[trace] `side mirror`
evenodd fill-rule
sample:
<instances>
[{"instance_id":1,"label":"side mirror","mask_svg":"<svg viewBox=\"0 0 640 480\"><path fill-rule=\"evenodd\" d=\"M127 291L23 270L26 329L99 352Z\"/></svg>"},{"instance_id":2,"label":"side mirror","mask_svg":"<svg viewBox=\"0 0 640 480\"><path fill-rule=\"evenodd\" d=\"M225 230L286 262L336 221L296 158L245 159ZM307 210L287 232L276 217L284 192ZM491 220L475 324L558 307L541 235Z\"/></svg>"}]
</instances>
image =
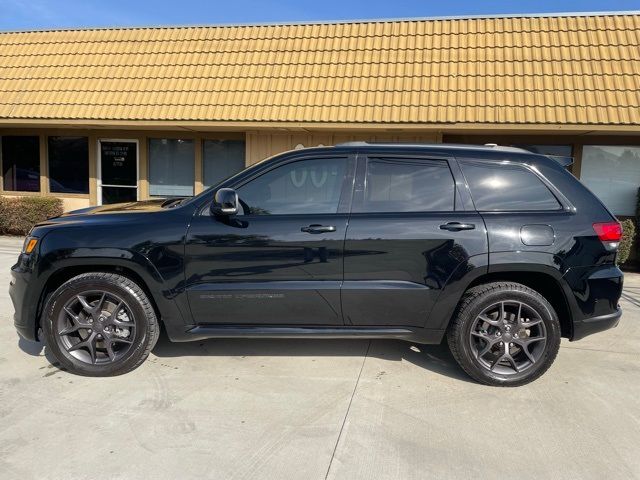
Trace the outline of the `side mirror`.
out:
<instances>
[{"instance_id":1,"label":"side mirror","mask_svg":"<svg viewBox=\"0 0 640 480\"><path fill-rule=\"evenodd\" d=\"M238 207L239 203L238 196L235 190L230 188L222 188L217 190L214 196L214 200L211 206L212 213L216 215L229 216L238 214Z\"/></svg>"}]
</instances>

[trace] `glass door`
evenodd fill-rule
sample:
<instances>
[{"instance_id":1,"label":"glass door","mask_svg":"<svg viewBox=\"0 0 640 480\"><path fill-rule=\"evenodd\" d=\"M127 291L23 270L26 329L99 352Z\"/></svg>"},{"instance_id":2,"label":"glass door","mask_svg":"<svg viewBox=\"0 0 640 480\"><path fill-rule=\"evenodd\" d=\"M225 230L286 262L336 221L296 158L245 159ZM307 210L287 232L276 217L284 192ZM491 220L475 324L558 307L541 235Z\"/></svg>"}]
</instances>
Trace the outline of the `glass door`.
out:
<instances>
[{"instance_id":1,"label":"glass door","mask_svg":"<svg viewBox=\"0 0 640 480\"><path fill-rule=\"evenodd\" d=\"M138 172L138 140L118 140L104 139L99 141L99 159L98 204L107 204L138 201L138 188L137 184Z\"/></svg>"}]
</instances>

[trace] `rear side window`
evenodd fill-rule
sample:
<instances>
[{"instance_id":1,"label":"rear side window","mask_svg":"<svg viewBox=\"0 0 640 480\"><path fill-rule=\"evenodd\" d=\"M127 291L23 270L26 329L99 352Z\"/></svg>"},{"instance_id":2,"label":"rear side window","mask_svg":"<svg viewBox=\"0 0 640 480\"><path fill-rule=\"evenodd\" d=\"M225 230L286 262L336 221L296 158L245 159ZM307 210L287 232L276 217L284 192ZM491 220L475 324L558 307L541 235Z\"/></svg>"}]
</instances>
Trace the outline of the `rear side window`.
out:
<instances>
[{"instance_id":1,"label":"rear side window","mask_svg":"<svg viewBox=\"0 0 640 480\"><path fill-rule=\"evenodd\" d=\"M469 186L476 209L480 211L525 211L548 210L559 210L561 206L556 198L539 177L525 167L514 165L504 165L470 162L461 162L461 167Z\"/></svg>"},{"instance_id":2,"label":"rear side window","mask_svg":"<svg viewBox=\"0 0 640 480\"><path fill-rule=\"evenodd\" d=\"M446 161L434 160L417 160L370 158L367 165L364 199L361 209L356 206L355 211L368 212L419 212L450 211L454 210L455 186L451 172Z\"/></svg>"}]
</instances>

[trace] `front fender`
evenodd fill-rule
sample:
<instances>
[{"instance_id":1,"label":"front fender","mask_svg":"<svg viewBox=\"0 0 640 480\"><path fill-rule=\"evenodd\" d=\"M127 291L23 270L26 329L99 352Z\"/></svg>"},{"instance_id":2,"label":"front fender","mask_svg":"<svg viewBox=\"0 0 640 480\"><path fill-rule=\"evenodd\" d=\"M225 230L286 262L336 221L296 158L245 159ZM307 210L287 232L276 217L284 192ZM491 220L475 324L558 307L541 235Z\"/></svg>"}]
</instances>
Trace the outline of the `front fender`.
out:
<instances>
[{"instance_id":1,"label":"front fender","mask_svg":"<svg viewBox=\"0 0 640 480\"><path fill-rule=\"evenodd\" d=\"M149 294L156 307L160 318L167 326L181 326L190 324L190 316L188 306L183 305L184 279L181 256L181 252L172 251L161 245L146 249L136 249L124 246L109 247L95 246L84 246L89 242L80 238L76 241L72 241L68 233L49 232L40 241L37 261L33 262L34 269L31 275L28 289L33 297L30 302L32 310L23 314L26 319L32 319L36 327L46 290L50 290L49 283L54 276L62 275L66 276L65 272L81 272L107 270L121 270L125 276L130 272L144 283L140 286Z\"/></svg>"}]
</instances>

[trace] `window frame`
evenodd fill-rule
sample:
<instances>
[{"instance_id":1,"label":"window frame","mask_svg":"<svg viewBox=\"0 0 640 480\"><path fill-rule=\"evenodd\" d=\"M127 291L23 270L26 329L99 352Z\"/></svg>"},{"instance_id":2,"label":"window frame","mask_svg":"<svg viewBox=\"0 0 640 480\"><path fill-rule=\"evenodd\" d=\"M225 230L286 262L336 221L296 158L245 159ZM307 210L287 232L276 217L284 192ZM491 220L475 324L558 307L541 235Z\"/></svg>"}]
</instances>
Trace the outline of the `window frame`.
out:
<instances>
[{"instance_id":1,"label":"window frame","mask_svg":"<svg viewBox=\"0 0 640 480\"><path fill-rule=\"evenodd\" d=\"M460 172L464 180L469 196L471 202L473 211L484 214L537 214L542 213L547 214L568 213L566 212L575 213L576 209L562 193L553 185L535 165L521 161L515 161L507 159L493 159L471 158L466 157L464 158L456 158L459 165L465 164L488 165L497 165L498 169L502 165L521 168L538 178L556 200L560 208L551 210L547 209L539 210L524 210L520 209L508 210L483 210L476 207L467 178L460 167Z\"/></svg>"},{"instance_id":2,"label":"window frame","mask_svg":"<svg viewBox=\"0 0 640 480\"><path fill-rule=\"evenodd\" d=\"M358 161L355 185L351 212L354 215L429 215L433 214L438 215L454 213L468 210L470 200L465 191L460 189L462 179L460 169L452 156L433 153L427 155L408 152L390 152L382 151L378 152L373 151L365 153L358 154ZM451 175L454 187L454 206L453 210L425 211L390 212L372 212L364 211L366 188L366 182L369 163L377 159L383 159L400 163L404 161L415 163L423 161L437 161L445 163L448 168Z\"/></svg>"},{"instance_id":3,"label":"window frame","mask_svg":"<svg viewBox=\"0 0 640 480\"><path fill-rule=\"evenodd\" d=\"M236 190L267 173L278 168L285 166L291 163L295 163L306 160L329 159L343 159L346 163L345 179L342 186L338 204L338 210L334 213L309 213L287 214L272 214L268 215L248 214L239 215L237 217L250 219L258 217L263 218L308 217L349 214L352 204L356 165L356 155L353 153L337 153L327 152L326 154L316 152L306 154L302 151L301 154L296 154L279 159L275 162L266 164L261 168L256 169L247 176L243 175L246 170L238 173L239 178L231 177L229 180L219 184L217 189L210 189L211 194L207 200L200 205L199 215L210 216L210 209L215 192L221 188L231 188Z\"/></svg>"}]
</instances>

